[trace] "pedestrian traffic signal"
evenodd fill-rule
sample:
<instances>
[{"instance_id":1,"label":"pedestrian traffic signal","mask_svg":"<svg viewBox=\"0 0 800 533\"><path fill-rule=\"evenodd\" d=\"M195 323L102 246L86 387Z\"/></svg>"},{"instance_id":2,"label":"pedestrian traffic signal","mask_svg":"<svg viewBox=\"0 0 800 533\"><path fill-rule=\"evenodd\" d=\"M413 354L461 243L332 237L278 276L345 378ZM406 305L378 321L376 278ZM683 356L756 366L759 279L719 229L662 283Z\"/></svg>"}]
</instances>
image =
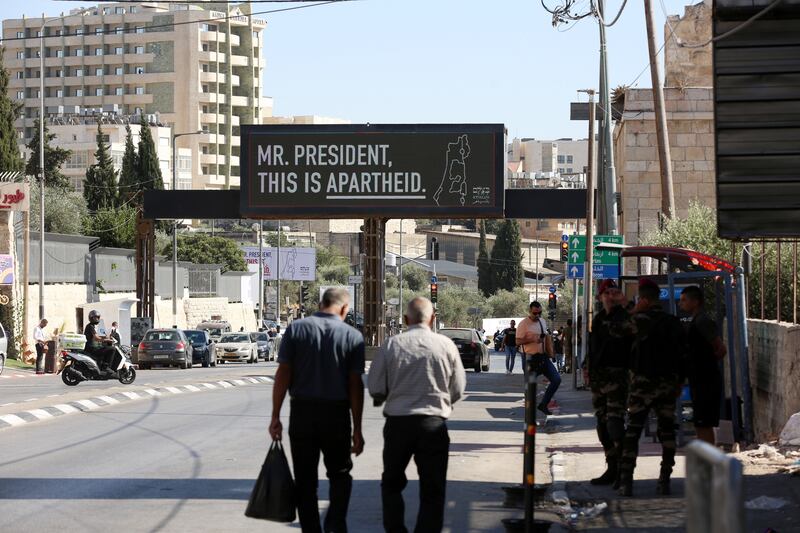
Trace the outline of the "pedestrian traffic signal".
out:
<instances>
[{"instance_id":1,"label":"pedestrian traffic signal","mask_svg":"<svg viewBox=\"0 0 800 533\"><path fill-rule=\"evenodd\" d=\"M561 261L568 261L569 242L563 241L560 244L560 255Z\"/></svg>"},{"instance_id":2,"label":"pedestrian traffic signal","mask_svg":"<svg viewBox=\"0 0 800 533\"><path fill-rule=\"evenodd\" d=\"M551 310L555 310L557 307L557 296L554 292L549 294L548 304L548 308Z\"/></svg>"},{"instance_id":3,"label":"pedestrian traffic signal","mask_svg":"<svg viewBox=\"0 0 800 533\"><path fill-rule=\"evenodd\" d=\"M307 302L308 298L308 287L304 286L300 286L300 300L301 306Z\"/></svg>"},{"instance_id":4,"label":"pedestrian traffic signal","mask_svg":"<svg viewBox=\"0 0 800 533\"><path fill-rule=\"evenodd\" d=\"M430 299L432 303L436 303L438 298L438 284L436 283L431 283L430 288Z\"/></svg>"}]
</instances>

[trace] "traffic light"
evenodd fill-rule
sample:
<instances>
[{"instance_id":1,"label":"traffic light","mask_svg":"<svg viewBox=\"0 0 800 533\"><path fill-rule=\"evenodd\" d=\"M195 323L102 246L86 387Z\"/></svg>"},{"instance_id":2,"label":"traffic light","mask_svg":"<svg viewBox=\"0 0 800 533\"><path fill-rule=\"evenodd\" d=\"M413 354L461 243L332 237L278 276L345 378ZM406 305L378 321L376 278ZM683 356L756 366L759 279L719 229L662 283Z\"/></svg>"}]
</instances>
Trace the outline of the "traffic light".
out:
<instances>
[{"instance_id":1,"label":"traffic light","mask_svg":"<svg viewBox=\"0 0 800 533\"><path fill-rule=\"evenodd\" d=\"M568 261L569 242L563 241L560 244L560 255L561 261L565 261L564 262Z\"/></svg>"},{"instance_id":2,"label":"traffic light","mask_svg":"<svg viewBox=\"0 0 800 533\"><path fill-rule=\"evenodd\" d=\"M300 303L302 307L305 303L307 303L308 297L308 287L304 286L300 286Z\"/></svg>"},{"instance_id":3,"label":"traffic light","mask_svg":"<svg viewBox=\"0 0 800 533\"><path fill-rule=\"evenodd\" d=\"M548 303L548 309L553 310L557 309L557 296L554 292L549 294Z\"/></svg>"},{"instance_id":4,"label":"traffic light","mask_svg":"<svg viewBox=\"0 0 800 533\"><path fill-rule=\"evenodd\" d=\"M438 284L436 283L431 283L430 288L430 299L432 303L436 303L438 298Z\"/></svg>"}]
</instances>

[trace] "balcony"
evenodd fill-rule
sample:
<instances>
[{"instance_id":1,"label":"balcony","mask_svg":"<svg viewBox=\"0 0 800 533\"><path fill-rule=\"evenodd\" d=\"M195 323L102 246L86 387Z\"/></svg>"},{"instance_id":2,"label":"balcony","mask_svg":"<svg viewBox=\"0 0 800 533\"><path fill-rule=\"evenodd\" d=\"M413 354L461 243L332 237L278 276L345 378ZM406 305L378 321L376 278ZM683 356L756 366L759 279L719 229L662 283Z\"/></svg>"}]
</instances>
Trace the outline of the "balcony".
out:
<instances>
[{"instance_id":1,"label":"balcony","mask_svg":"<svg viewBox=\"0 0 800 533\"><path fill-rule=\"evenodd\" d=\"M218 103L225 104L225 95L216 93L199 93L199 101L202 103Z\"/></svg>"},{"instance_id":2,"label":"balcony","mask_svg":"<svg viewBox=\"0 0 800 533\"><path fill-rule=\"evenodd\" d=\"M219 83L225 83L226 75L222 73L210 72L204 72L200 71L200 82Z\"/></svg>"},{"instance_id":3,"label":"balcony","mask_svg":"<svg viewBox=\"0 0 800 533\"><path fill-rule=\"evenodd\" d=\"M232 96L231 102L233 106L244 107L250 107L250 99L246 96Z\"/></svg>"},{"instance_id":4,"label":"balcony","mask_svg":"<svg viewBox=\"0 0 800 533\"><path fill-rule=\"evenodd\" d=\"M219 154L200 154L200 163L204 165L216 165L214 164L225 165L226 163L226 156Z\"/></svg>"},{"instance_id":5,"label":"balcony","mask_svg":"<svg viewBox=\"0 0 800 533\"><path fill-rule=\"evenodd\" d=\"M231 66L249 66L249 59L247 56L235 55L231 54Z\"/></svg>"},{"instance_id":6,"label":"balcony","mask_svg":"<svg viewBox=\"0 0 800 533\"><path fill-rule=\"evenodd\" d=\"M147 94L141 95L132 94L128 94L123 97L123 103L130 105L145 104L152 103L152 95Z\"/></svg>"},{"instance_id":7,"label":"balcony","mask_svg":"<svg viewBox=\"0 0 800 533\"><path fill-rule=\"evenodd\" d=\"M200 51L199 54L199 60L205 62L212 63L216 62L225 63L226 58L224 53L221 53L209 51Z\"/></svg>"}]
</instances>

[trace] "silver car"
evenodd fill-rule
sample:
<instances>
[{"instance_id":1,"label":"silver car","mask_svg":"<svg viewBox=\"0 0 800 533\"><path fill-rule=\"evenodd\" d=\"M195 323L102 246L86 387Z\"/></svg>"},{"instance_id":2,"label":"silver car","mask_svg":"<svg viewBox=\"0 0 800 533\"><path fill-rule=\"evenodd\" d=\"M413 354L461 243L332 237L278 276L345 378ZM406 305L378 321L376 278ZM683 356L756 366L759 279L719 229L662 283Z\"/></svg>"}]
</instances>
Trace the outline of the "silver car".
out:
<instances>
[{"instance_id":1,"label":"silver car","mask_svg":"<svg viewBox=\"0 0 800 533\"><path fill-rule=\"evenodd\" d=\"M249 333L245 332L239 332L235 333L224 333L215 345L217 361L221 363L232 362L237 362L256 363L258 360L258 350L256 342L252 341Z\"/></svg>"}]
</instances>

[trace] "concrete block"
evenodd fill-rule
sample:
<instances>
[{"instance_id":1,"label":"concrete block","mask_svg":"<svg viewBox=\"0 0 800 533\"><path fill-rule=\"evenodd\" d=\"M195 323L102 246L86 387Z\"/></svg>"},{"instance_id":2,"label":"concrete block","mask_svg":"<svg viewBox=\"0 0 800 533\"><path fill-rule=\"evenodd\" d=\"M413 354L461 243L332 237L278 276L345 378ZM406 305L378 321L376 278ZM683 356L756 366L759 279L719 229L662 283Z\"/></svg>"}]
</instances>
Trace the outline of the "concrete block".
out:
<instances>
[{"instance_id":1,"label":"concrete block","mask_svg":"<svg viewBox=\"0 0 800 533\"><path fill-rule=\"evenodd\" d=\"M625 161L624 170L627 172L642 172L646 171L647 167L647 163L644 161L633 161L627 160L629 161Z\"/></svg>"},{"instance_id":2,"label":"concrete block","mask_svg":"<svg viewBox=\"0 0 800 533\"><path fill-rule=\"evenodd\" d=\"M711 161L694 161L694 169L698 171L714 171L714 163Z\"/></svg>"},{"instance_id":3,"label":"concrete block","mask_svg":"<svg viewBox=\"0 0 800 533\"><path fill-rule=\"evenodd\" d=\"M678 171L688 171L695 170L693 162L689 161L678 161L674 163L673 170Z\"/></svg>"},{"instance_id":4,"label":"concrete block","mask_svg":"<svg viewBox=\"0 0 800 533\"><path fill-rule=\"evenodd\" d=\"M697 134L697 142L699 146L710 147L714 147L714 135L710 133L704 134Z\"/></svg>"},{"instance_id":5,"label":"concrete block","mask_svg":"<svg viewBox=\"0 0 800 533\"><path fill-rule=\"evenodd\" d=\"M697 134L685 133L678 133L676 137L676 142L677 146L688 147L697 146L698 144Z\"/></svg>"},{"instance_id":6,"label":"concrete block","mask_svg":"<svg viewBox=\"0 0 800 533\"><path fill-rule=\"evenodd\" d=\"M681 161L686 159L686 148L682 147L672 146L671 144L670 149L671 153L672 161Z\"/></svg>"},{"instance_id":7,"label":"concrete block","mask_svg":"<svg viewBox=\"0 0 800 533\"><path fill-rule=\"evenodd\" d=\"M696 161L705 160L705 149L702 147L694 146L690 146L685 148L686 155L685 160L692 161Z\"/></svg>"}]
</instances>

